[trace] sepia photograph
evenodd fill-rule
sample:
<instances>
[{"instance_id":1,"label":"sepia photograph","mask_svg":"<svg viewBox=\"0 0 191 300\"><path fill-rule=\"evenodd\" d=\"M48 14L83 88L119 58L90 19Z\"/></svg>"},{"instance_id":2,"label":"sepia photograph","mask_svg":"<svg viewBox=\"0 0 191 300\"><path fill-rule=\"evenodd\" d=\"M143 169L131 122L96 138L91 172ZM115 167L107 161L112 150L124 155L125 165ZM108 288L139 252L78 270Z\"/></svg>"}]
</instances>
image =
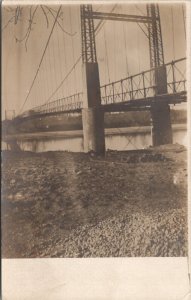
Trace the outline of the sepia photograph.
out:
<instances>
[{"instance_id":1,"label":"sepia photograph","mask_svg":"<svg viewBox=\"0 0 191 300\"><path fill-rule=\"evenodd\" d=\"M2 19L2 196L1 204L2 242L2 259L35 258L83 258L188 257L188 179L187 80L188 57L187 52L187 7L185 1L155 2L119 2L112 3L100 2L53 3L20 1L19 4L5 1L1 7Z\"/></svg>"}]
</instances>

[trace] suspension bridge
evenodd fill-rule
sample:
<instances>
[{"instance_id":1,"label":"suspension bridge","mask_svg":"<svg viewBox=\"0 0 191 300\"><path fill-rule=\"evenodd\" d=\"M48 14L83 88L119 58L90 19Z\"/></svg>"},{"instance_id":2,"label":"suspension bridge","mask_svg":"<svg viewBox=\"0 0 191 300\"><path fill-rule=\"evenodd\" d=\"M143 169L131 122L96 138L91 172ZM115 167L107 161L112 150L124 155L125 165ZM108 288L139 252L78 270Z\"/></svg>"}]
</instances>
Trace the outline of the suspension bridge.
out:
<instances>
[{"instance_id":1,"label":"suspension bridge","mask_svg":"<svg viewBox=\"0 0 191 300\"><path fill-rule=\"evenodd\" d=\"M48 46L57 26L63 28L63 24L60 19L61 5L57 11L52 11L51 8L47 8L54 21L43 52L41 59L27 95L22 105L18 115L14 118L12 122L45 117L53 115L78 112L82 113L84 144L84 151L87 152L92 150L98 153L104 153L105 149L104 124L104 112L136 111L147 110L151 112L152 125L153 145L172 143L172 132L170 116L170 105L182 103L187 101L186 73L186 57L184 57L165 62L164 57L164 50L159 7L157 4L149 4L145 5L145 12L140 11L140 7L136 10L137 14L122 13L116 10L116 4L109 12L94 10L92 6L84 4L79 7L78 14L78 26L80 26L80 33L77 37L81 45L81 52L75 61L75 54L76 44L74 43L75 35L73 32L71 14L69 19L70 27L71 50L70 57L74 62L73 66L69 70L67 74L62 78L61 82L51 94L46 101L38 96L38 105L36 105L36 97L32 97L32 92L37 81L48 50ZM127 76L111 81L108 59L109 47L107 43L106 31L104 27L109 20L112 23L121 23L123 29L122 40L124 44L126 58L124 63ZM149 68L130 74L129 69L126 28L131 23L135 23L141 31L148 44L148 52ZM99 31L103 31L102 49L105 53L105 60L104 58L105 70L103 73L108 74L109 82L102 84L100 80L99 66L101 65L96 47L100 40L96 41L96 37ZM67 64L66 49L67 44L65 40L65 54L64 52L65 68ZM71 87L70 92L67 81L70 76L71 79ZM30 108L25 110L30 98L31 99ZM52 100L53 97L58 94L60 90L61 96ZM77 67L81 61L81 66L77 75ZM61 43L58 38L58 49ZM173 32L173 48L175 36ZM112 59L116 60L116 53ZM60 72L63 77L63 69ZM116 40L116 30L114 30L115 36ZM114 42L110 46L114 47ZM119 48L117 52L121 52Z\"/></svg>"},{"instance_id":2,"label":"suspension bridge","mask_svg":"<svg viewBox=\"0 0 191 300\"><path fill-rule=\"evenodd\" d=\"M156 101L171 104L177 104L186 101L186 83L185 74L182 74L178 67L179 63L186 65L186 58L182 58L164 65L168 70L166 93L160 94L157 93L157 87L155 83L155 68L148 70L142 72L117 81L101 86L100 85L101 99L101 104L105 112L113 112L147 109ZM60 113L80 112L83 108L83 93L81 92L69 96L57 99L36 107L28 111L25 111L21 116L23 118L29 118L42 117L45 115L52 115ZM176 78L181 76L183 78L176 80Z\"/></svg>"}]
</instances>

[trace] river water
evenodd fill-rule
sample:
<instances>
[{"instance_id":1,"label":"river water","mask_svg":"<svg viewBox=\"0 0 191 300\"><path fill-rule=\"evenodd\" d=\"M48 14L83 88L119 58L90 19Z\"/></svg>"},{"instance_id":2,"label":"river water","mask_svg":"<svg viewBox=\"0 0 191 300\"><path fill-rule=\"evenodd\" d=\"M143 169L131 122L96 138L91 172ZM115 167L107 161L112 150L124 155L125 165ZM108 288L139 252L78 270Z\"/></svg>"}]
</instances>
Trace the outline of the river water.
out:
<instances>
[{"instance_id":1,"label":"river water","mask_svg":"<svg viewBox=\"0 0 191 300\"><path fill-rule=\"evenodd\" d=\"M19 136L19 144L22 150L27 151L41 152L52 151L64 151L79 152L83 152L83 135L82 131L74 131L72 132L43 133L24 135L24 134ZM106 149L115 150L133 150L146 148L152 145L151 128L152 127L147 126L143 127L117 128L109 129L105 129L105 137ZM177 124L173 126L173 143L177 143L182 145L187 146L187 135L186 124ZM5 143L2 147L5 148Z\"/></svg>"}]
</instances>

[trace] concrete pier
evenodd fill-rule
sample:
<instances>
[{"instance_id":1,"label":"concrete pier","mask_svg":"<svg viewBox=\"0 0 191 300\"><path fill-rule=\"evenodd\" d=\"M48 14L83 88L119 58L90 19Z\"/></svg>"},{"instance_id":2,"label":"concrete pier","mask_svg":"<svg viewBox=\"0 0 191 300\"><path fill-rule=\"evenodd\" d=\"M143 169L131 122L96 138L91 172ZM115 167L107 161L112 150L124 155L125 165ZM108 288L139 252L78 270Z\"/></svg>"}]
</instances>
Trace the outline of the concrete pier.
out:
<instances>
[{"instance_id":1,"label":"concrete pier","mask_svg":"<svg viewBox=\"0 0 191 300\"><path fill-rule=\"evenodd\" d=\"M152 140L153 146L156 146L165 144L169 144L173 143L172 127L171 123L170 112L170 107L168 104L164 103L160 103L156 101L156 103L152 103L150 111L151 111L152 125ZM167 86L167 77L166 68L165 66L161 66L156 69L155 73L155 77L156 95L163 95L168 93Z\"/></svg>"},{"instance_id":2,"label":"concrete pier","mask_svg":"<svg viewBox=\"0 0 191 300\"><path fill-rule=\"evenodd\" d=\"M83 132L84 140L84 152L94 151L96 153L100 154L104 154L105 150L105 144L104 123L104 113L101 108L101 107L97 108L93 107L95 108L84 108L82 111Z\"/></svg>"},{"instance_id":3,"label":"concrete pier","mask_svg":"<svg viewBox=\"0 0 191 300\"><path fill-rule=\"evenodd\" d=\"M156 146L165 144L169 144L173 143L172 130L172 128L170 116L170 108L168 104L159 104L159 103L152 106L151 106L152 126L152 142L153 146Z\"/></svg>"},{"instance_id":4,"label":"concrete pier","mask_svg":"<svg viewBox=\"0 0 191 300\"><path fill-rule=\"evenodd\" d=\"M100 84L99 77L99 71L97 63L83 63L83 100L82 119L83 127L84 147L84 151L87 152L93 151L98 154L105 154L105 146L104 123L104 113L101 106Z\"/></svg>"}]
</instances>

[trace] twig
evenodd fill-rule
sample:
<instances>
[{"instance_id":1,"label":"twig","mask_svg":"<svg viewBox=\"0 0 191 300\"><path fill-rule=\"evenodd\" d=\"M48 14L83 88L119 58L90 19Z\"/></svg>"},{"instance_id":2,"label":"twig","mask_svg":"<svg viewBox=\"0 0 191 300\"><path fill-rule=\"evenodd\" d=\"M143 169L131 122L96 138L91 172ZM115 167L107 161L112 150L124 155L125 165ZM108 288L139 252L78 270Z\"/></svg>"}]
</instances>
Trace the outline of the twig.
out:
<instances>
[{"instance_id":1,"label":"twig","mask_svg":"<svg viewBox=\"0 0 191 300\"><path fill-rule=\"evenodd\" d=\"M43 12L46 19L47 25L47 29L49 26L49 22L46 12L43 7L42 5L40 6Z\"/></svg>"},{"instance_id":2,"label":"twig","mask_svg":"<svg viewBox=\"0 0 191 300\"><path fill-rule=\"evenodd\" d=\"M62 31L70 36L74 36L76 33L77 32L71 33L67 32L61 25L57 19L57 24L58 24ZM51 14L55 20L55 16L52 12L49 7L45 6Z\"/></svg>"}]
</instances>

